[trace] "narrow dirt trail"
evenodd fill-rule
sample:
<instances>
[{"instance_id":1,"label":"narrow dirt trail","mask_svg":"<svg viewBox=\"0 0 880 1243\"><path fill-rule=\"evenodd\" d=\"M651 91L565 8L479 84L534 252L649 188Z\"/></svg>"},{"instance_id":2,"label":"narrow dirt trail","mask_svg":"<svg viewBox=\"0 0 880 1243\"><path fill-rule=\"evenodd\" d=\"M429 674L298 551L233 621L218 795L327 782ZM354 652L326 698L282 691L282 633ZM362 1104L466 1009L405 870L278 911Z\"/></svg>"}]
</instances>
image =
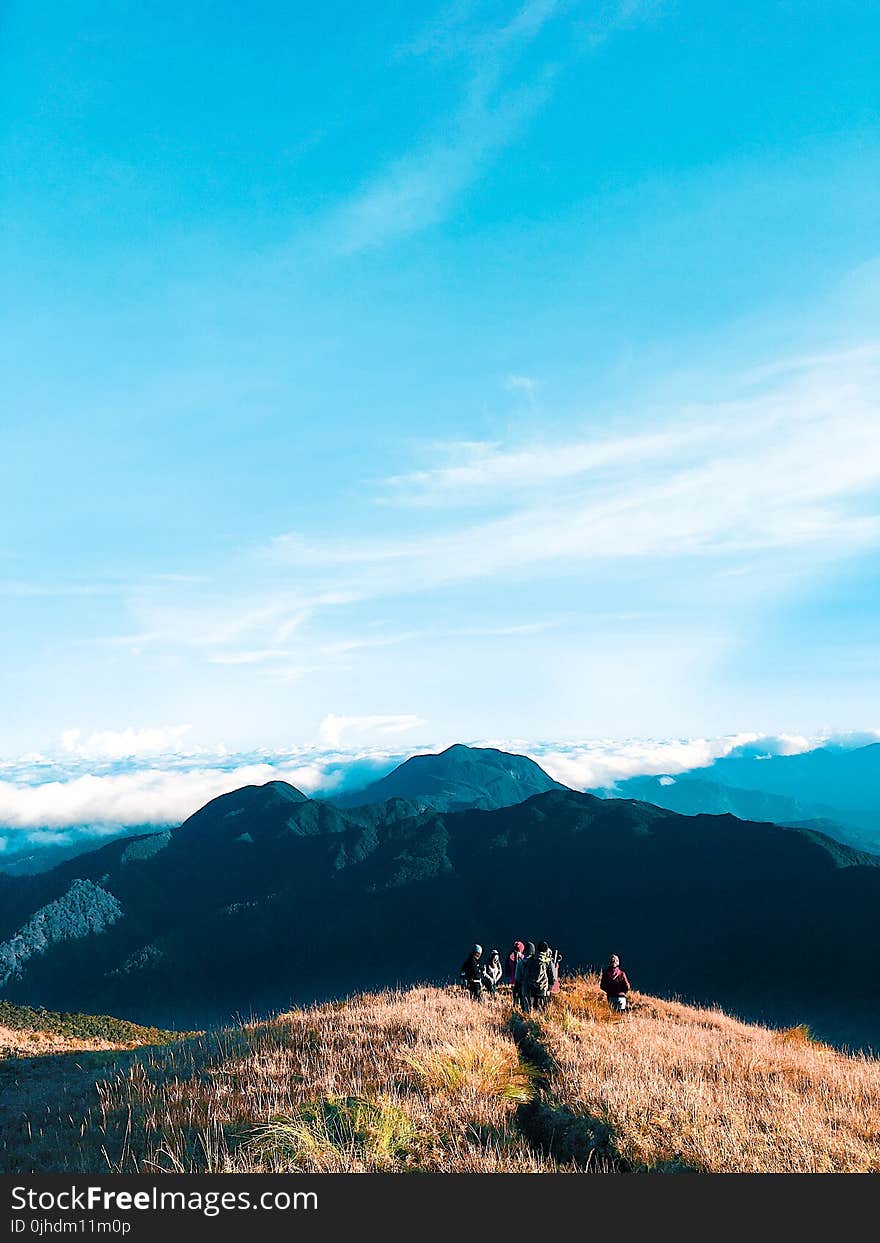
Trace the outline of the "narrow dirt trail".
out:
<instances>
[{"instance_id":1,"label":"narrow dirt trail","mask_svg":"<svg viewBox=\"0 0 880 1243\"><path fill-rule=\"evenodd\" d=\"M583 1172L610 1173L629 1172L633 1167L619 1155L612 1127L601 1118L584 1113L574 1113L556 1098L555 1088L560 1069L548 1048L545 1024L553 1021L553 1016L565 1012L566 1000L562 993L554 999L553 1008L540 1017L530 1017L514 1010L507 1025L523 1062L534 1071L535 1094L533 1099L520 1105L516 1112L516 1123L524 1137L537 1153L562 1165L573 1166Z\"/></svg>"}]
</instances>

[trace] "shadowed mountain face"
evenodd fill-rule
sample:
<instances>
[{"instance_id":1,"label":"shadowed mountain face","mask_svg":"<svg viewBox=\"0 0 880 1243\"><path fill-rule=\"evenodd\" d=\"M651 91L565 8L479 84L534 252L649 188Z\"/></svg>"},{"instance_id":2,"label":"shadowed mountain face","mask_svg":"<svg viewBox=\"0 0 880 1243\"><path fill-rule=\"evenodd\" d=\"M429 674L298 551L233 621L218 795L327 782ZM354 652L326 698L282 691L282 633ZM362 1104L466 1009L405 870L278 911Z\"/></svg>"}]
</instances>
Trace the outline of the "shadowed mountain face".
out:
<instances>
[{"instance_id":1,"label":"shadowed mountain face","mask_svg":"<svg viewBox=\"0 0 880 1243\"><path fill-rule=\"evenodd\" d=\"M138 1020L192 1026L230 1014L392 982L443 977L454 971L472 940L505 948L514 938L546 938L563 949L571 965L597 963L613 950L622 955L637 985L774 1014L792 1011L806 1020L832 1005L867 1006L880 1000L880 935L875 914L880 903L880 861L817 834L722 816L686 817L636 801L604 800L558 788L494 811L419 812L403 799L350 811L307 799L291 787L276 782L216 798L172 833L116 842L37 877L0 877L0 945L15 945L25 929L30 953L5 953L11 968L4 996L53 1008L125 1013ZM44 911L51 912L53 936L41 945L35 933ZM91 922L86 906L91 893L100 906Z\"/></svg>"},{"instance_id":2,"label":"shadowed mountain face","mask_svg":"<svg viewBox=\"0 0 880 1243\"><path fill-rule=\"evenodd\" d=\"M438 754L415 756L406 761L385 777L360 790L335 797L330 801L341 808L382 803L392 798L408 800L419 810L454 811L472 807L486 810L514 805L535 794L563 788L529 758L489 748L473 748L458 743Z\"/></svg>"}]
</instances>

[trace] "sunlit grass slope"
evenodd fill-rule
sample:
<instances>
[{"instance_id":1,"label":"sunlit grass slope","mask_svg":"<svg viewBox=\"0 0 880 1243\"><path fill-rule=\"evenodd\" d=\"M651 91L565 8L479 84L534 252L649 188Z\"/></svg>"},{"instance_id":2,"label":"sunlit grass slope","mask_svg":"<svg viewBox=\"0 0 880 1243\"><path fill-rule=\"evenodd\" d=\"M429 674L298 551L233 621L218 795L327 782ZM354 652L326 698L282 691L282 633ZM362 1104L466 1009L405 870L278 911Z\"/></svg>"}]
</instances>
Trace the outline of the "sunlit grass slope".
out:
<instances>
[{"instance_id":1,"label":"sunlit grass slope","mask_svg":"<svg viewBox=\"0 0 880 1243\"><path fill-rule=\"evenodd\" d=\"M522 1018L504 998L479 1007L459 990L428 988L363 996L292 1012L275 1019L120 1056L99 1070L65 1057L3 1063L0 1099L0 1167L9 1170L134 1171L631 1171L880 1171L880 1063L815 1044L804 1028L781 1032L742 1023L718 1012L638 997L633 1012L619 1018L607 1012L593 978L571 980L546 1013Z\"/></svg>"},{"instance_id":2,"label":"sunlit grass slope","mask_svg":"<svg viewBox=\"0 0 880 1243\"><path fill-rule=\"evenodd\" d=\"M130 1049L148 1044L162 1044L181 1038L178 1034L121 1020L110 1016L60 1013L14 1004L0 999L0 1058L37 1056L43 1054L80 1051L98 1051Z\"/></svg>"}]
</instances>

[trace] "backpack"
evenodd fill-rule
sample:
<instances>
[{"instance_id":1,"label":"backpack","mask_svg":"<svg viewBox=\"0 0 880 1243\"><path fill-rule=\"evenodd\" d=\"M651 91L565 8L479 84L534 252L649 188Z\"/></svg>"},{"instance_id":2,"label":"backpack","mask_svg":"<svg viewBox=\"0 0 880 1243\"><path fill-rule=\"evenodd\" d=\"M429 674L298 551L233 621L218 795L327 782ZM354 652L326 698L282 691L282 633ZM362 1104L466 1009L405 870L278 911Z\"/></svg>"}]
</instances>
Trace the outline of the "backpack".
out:
<instances>
[{"instance_id":1,"label":"backpack","mask_svg":"<svg viewBox=\"0 0 880 1243\"><path fill-rule=\"evenodd\" d=\"M549 955L537 954L526 960L526 981L531 989L542 995L548 994L553 983L554 973Z\"/></svg>"}]
</instances>

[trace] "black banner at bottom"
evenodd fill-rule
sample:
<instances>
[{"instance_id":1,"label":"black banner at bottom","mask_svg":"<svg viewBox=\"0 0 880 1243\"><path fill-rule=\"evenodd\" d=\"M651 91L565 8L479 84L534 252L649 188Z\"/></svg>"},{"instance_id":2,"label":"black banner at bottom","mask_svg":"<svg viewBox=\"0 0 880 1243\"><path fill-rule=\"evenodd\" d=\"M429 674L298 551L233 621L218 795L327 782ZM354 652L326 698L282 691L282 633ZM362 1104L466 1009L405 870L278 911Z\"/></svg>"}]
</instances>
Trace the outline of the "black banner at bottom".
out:
<instances>
[{"instance_id":1,"label":"black banner at bottom","mask_svg":"<svg viewBox=\"0 0 880 1243\"><path fill-rule=\"evenodd\" d=\"M52 1239L191 1240L225 1239L230 1235L250 1241L334 1237L341 1228L369 1232L376 1228L396 1239L427 1227L466 1230L484 1223L491 1228L544 1229L555 1224L575 1224L580 1231L610 1230L627 1235L638 1229L670 1228L685 1236L723 1227L753 1231L758 1220L771 1221L781 1212L790 1227L801 1218L813 1229L876 1211L877 1180L867 1175L617 1175L597 1174L413 1175L209 1175L177 1176L1 1175L0 1182L8 1236L19 1240Z\"/></svg>"}]
</instances>

